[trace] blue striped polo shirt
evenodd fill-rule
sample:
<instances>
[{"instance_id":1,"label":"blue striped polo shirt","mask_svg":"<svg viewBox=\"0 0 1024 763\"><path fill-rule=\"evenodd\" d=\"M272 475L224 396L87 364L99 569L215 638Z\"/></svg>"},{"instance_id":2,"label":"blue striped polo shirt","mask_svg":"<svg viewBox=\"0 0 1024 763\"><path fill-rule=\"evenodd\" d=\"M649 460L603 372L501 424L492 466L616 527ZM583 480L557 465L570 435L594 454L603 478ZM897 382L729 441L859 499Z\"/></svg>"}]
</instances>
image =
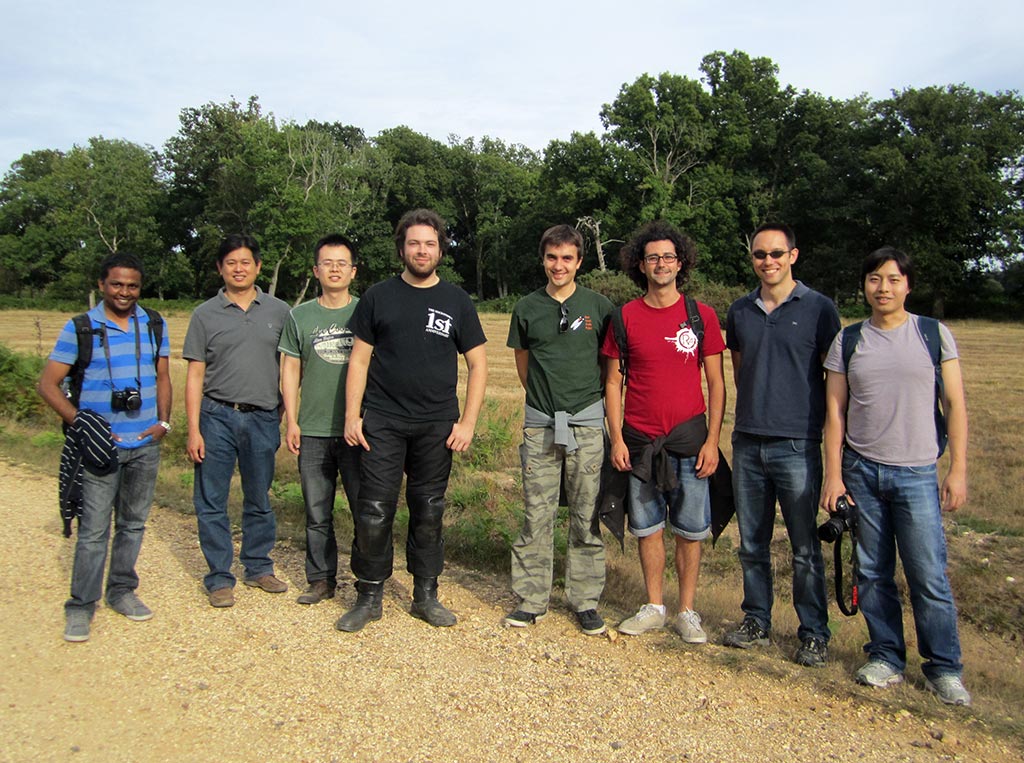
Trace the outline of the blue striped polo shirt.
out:
<instances>
[{"instance_id":1,"label":"blue striped polo shirt","mask_svg":"<svg viewBox=\"0 0 1024 763\"><path fill-rule=\"evenodd\" d=\"M110 349L110 368L109 372L100 334L94 334L92 359L85 373L79 407L94 410L110 423L112 432L122 439L116 443L119 447L130 449L150 444L153 438L137 439L141 433L157 422L156 375L148 315L138 304L126 331L106 317L102 302L87 313L94 329L102 328ZM78 355L78 345L73 322L69 320L63 328L49 357L53 361L73 365ZM138 411L113 411L111 407L111 394L113 390L122 390L128 387L139 387L143 404ZM158 356L169 357L170 351L166 321ZM135 354L135 335L136 321L138 325L140 354L137 365Z\"/></svg>"}]
</instances>

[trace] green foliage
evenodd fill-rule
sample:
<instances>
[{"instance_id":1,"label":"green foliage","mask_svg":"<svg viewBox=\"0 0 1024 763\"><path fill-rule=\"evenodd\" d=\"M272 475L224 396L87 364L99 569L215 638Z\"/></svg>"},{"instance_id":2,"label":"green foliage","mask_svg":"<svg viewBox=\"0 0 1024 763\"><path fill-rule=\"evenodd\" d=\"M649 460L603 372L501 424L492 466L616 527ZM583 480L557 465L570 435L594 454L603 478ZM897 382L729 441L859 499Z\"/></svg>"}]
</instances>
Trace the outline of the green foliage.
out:
<instances>
[{"instance_id":1,"label":"green foliage","mask_svg":"<svg viewBox=\"0 0 1024 763\"><path fill-rule=\"evenodd\" d=\"M604 270L606 271L593 271L584 274L578 278L578 282L582 285L606 296L616 305L621 305L641 295L641 291L627 274L617 271Z\"/></svg>"},{"instance_id":2,"label":"green foliage","mask_svg":"<svg viewBox=\"0 0 1024 763\"><path fill-rule=\"evenodd\" d=\"M503 297L477 302L476 305L478 312L487 313L511 313L515 305L523 296L519 294L510 294Z\"/></svg>"},{"instance_id":3,"label":"green foliage","mask_svg":"<svg viewBox=\"0 0 1024 763\"><path fill-rule=\"evenodd\" d=\"M723 329L725 324L725 319L730 305L736 300L746 295L750 291L742 286L729 286L701 278L698 274L694 274L683 291L699 301L708 305L714 309Z\"/></svg>"},{"instance_id":4,"label":"green foliage","mask_svg":"<svg viewBox=\"0 0 1024 763\"><path fill-rule=\"evenodd\" d=\"M42 420L49 409L36 392L35 387L45 362L42 358L12 351L5 344L0 344L0 417L9 418L16 421L33 420Z\"/></svg>"}]
</instances>

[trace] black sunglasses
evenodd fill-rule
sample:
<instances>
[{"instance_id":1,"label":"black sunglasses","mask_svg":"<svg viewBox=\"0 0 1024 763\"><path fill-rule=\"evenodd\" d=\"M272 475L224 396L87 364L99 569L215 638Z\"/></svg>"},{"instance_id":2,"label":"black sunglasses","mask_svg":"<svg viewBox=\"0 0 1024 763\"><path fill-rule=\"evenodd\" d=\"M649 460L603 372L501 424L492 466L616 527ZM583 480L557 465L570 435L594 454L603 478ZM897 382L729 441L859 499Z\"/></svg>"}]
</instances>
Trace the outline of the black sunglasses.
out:
<instances>
[{"instance_id":1,"label":"black sunglasses","mask_svg":"<svg viewBox=\"0 0 1024 763\"><path fill-rule=\"evenodd\" d=\"M770 256L771 258L776 260L780 259L792 250L784 250L780 249L770 251L756 250L752 251L752 257L756 260L760 261L765 259Z\"/></svg>"}]
</instances>

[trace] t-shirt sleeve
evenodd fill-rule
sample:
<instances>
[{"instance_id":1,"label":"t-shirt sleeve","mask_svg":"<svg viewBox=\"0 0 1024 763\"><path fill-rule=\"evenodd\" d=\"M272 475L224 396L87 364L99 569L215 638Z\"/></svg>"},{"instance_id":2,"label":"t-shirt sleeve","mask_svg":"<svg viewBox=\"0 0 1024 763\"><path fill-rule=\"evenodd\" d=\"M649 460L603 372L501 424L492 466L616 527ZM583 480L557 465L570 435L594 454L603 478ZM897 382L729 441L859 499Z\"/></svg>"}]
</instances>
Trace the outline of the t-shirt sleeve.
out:
<instances>
[{"instance_id":1,"label":"t-shirt sleeve","mask_svg":"<svg viewBox=\"0 0 1024 763\"><path fill-rule=\"evenodd\" d=\"M737 306L734 302L730 307L727 314L726 329L726 344L727 348L733 351L739 351L739 339L736 333L736 314Z\"/></svg>"},{"instance_id":2,"label":"t-shirt sleeve","mask_svg":"<svg viewBox=\"0 0 1024 763\"><path fill-rule=\"evenodd\" d=\"M472 302L467 295L462 303L462 317L460 323L461 329L458 333L458 351L463 354L483 344L487 341L476 309Z\"/></svg>"},{"instance_id":3,"label":"t-shirt sleeve","mask_svg":"<svg viewBox=\"0 0 1024 763\"><path fill-rule=\"evenodd\" d=\"M612 358L620 358L620 350L615 336L615 332L612 328L612 322L609 318L608 326L600 350L600 354Z\"/></svg>"},{"instance_id":4,"label":"t-shirt sleeve","mask_svg":"<svg viewBox=\"0 0 1024 763\"><path fill-rule=\"evenodd\" d=\"M816 339L820 354L827 352L841 328L841 323L837 308L833 302L825 297L821 297L823 305L819 316Z\"/></svg>"},{"instance_id":5,"label":"t-shirt sleeve","mask_svg":"<svg viewBox=\"0 0 1024 763\"><path fill-rule=\"evenodd\" d=\"M726 346L722 334L719 320L714 310L710 306L698 302L698 310L704 325L704 337L701 349L701 357L707 357L722 353Z\"/></svg>"},{"instance_id":6,"label":"t-shirt sleeve","mask_svg":"<svg viewBox=\"0 0 1024 763\"><path fill-rule=\"evenodd\" d=\"M359 300L351 317L348 326L355 337L368 344L375 346L376 342L373 330L373 306L375 299L375 292L371 289Z\"/></svg>"},{"instance_id":7,"label":"t-shirt sleeve","mask_svg":"<svg viewBox=\"0 0 1024 763\"><path fill-rule=\"evenodd\" d=\"M956 345L955 340L951 332L945 325L940 323L939 325L941 344L941 348L940 361L945 361L958 358L958 349Z\"/></svg>"},{"instance_id":8,"label":"t-shirt sleeve","mask_svg":"<svg viewBox=\"0 0 1024 763\"><path fill-rule=\"evenodd\" d=\"M298 328L294 313L290 313L285 323L279 343L278 351L292 357L301 357L301 350L298 333Z\"/></svg>"},{"instance_id":9,"label":"t-shirt sleeve","mask_svg":"<svg viewBox=\"0 0 1024 763\"><path fill-rule=\"evenodd\" d=\"M508 334L506 342L506 346L513 349L528 349L526 339L524 327L522 323L522 317L519 310L519 305L517 304L511 316Z\"/></svg>"},{"instance_id":10,"label":"t-shirt sleeve","mask_svg":"<svg viewBox=\"0 0 1024 763\"><path fill-rule=\"evenodd\" d=\"M73 321L69 320L65 325L59 334L52 352L48 359L67 365L73 365L77 359L78 355L78 350L76 334Z\"/></svg>"},{"instance_id":11,"label":"t-shirt sleeve","mask_svg":"<svg viewBox=\"0 0 1024 763\"><path fill-rule=\"evenodd\" d=\"M823 365L828 370L845 374L846 370L843 360L842 346L843 332L839 331L834 338L830 347Z\"/></svg>"}]
</instances>

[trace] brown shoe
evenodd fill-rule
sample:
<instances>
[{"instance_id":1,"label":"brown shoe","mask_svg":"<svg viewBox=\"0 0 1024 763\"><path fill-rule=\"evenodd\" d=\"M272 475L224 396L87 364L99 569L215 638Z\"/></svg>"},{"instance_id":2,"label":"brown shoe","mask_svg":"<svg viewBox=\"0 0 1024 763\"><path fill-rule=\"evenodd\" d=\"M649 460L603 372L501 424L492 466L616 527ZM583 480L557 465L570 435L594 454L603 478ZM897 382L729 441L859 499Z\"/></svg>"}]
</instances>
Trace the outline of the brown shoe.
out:
<instances>
[{"instance_id":1,"label":"brown shoe","mask_svg":"<svg viewBox=\"0 0 1024 763\"><path fill-rule=\"evenodd\" d=\"M288 590L287 584L277 578L272 574L267 574L256 578L244 580L245 585L259 588L268 593L282 593Z\"/></svg>"},{"instance_id":2,"label":"brown shoe","mask_svg":"<svg viewBox=\"0 0 1024 763\"><path fill-rule=\"evenodd\" d=\"M297 602L301 604L310 605L315 604L323 600L335 597L335 588L337 587L326 580L317 580L312 583L306 591L297 598Z\"/></svg>"},{"instance_id":3,"label":"brown shoe","mask_svg":"<svg viewBox=\"0 0 1024 763\"><path fill-rule=\"evenodd\" d=\"M223 587L209 592L208 595L210 605L216 608L223 608L232 607L235 602L232 587Z\"/></svg>"}]
</instances>

